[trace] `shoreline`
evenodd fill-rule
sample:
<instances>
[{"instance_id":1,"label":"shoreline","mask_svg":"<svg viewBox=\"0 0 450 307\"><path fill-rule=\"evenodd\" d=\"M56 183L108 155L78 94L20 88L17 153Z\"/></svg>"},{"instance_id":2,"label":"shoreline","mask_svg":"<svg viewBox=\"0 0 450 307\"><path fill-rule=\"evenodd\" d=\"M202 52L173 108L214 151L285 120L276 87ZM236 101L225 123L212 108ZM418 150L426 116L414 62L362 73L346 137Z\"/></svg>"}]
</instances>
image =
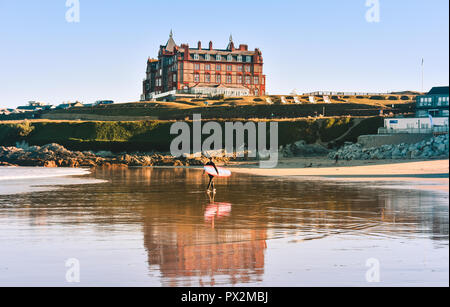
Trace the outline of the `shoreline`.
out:
<instances>
[{"instance_id":1,"label":"shoreline","mask_svg":"<svg viewBox=\"0 0 450 307\"><path fill-rule=\"evenodd\" d=\"M230 168L234 173L258 176L273 177L284 179L308 179L325 180L349 182L407 182L414 188L430 190L437 190L449 193L449 159L436 160L416 161L383 160L381 161L353 161L336 165L329 165L334 163L332 163L317 159L292 158L280 161L279 166L273 169L261 169L248 164L236 164ZM305 162L312 164L311 160L317 162L316 167L304 167ZM319 162L326 163L324 165Z\"/></svg>"}]
</instances>

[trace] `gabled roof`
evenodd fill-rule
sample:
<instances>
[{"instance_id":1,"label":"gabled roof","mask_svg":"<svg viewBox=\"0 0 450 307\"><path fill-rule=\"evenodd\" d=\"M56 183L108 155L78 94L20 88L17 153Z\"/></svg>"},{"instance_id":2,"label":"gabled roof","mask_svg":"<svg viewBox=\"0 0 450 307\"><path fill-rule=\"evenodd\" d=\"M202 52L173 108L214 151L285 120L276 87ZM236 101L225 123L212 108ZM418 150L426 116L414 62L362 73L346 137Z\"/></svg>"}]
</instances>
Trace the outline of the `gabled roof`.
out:
<instances>
[{"instance_id":1,"label":"gabled roof","mask_svg":"<svg viewBox=\"0 0 450 307\"><path fill-rule=\"evenodd\" d=\"M449 95L449 87L447 86L443 86L441 87L434 87L429 91L427 95Z\"/></svg>"}]
</instances>

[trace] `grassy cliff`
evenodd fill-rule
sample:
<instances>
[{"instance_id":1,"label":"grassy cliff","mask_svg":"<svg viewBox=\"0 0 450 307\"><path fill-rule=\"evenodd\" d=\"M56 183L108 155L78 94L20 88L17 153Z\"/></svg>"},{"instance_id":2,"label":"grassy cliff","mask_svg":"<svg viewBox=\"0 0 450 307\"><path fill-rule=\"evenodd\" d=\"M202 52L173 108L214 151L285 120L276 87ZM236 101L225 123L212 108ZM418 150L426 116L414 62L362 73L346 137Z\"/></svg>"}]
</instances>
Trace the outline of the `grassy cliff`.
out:
<instances>
[{"instance_id":1,"label":"grassy cliff","mask_svg":"<svg viewBox=\"0 0 450 307\"><path fill-rule=\"evenodd\" d=\"M171 140L177 135L170 135L170 128L173 122L165 121L134 121L130 122L108 121L97 122L93 121L88 122L70 121L24 121L20 122L0 122L0 146L12 146L19 142L24 141L31 145L42 145L52 143L58 143L72 150L107 150L115 152L152 151L169 151ZM328 143L339 139L338 144L347 141L355 141L358 135L376 133L377 129L383 125L382 119L378 117L364 119L345 117L339 118L307 119L288 121L279 121L279 145L286 145L300 140L304 140L309 143ZM219 121L223 128L225 121ZM188 122L191 126L193 122Z\"/></svg>"}]
</instances>

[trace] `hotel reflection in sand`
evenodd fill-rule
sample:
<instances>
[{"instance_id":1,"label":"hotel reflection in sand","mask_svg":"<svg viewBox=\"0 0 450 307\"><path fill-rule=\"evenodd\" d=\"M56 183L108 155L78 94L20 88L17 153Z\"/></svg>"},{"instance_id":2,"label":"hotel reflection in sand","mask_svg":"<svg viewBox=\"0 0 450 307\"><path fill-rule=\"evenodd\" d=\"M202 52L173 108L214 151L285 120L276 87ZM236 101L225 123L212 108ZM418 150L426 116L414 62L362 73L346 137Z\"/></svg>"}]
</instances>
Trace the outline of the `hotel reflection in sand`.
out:
<instances>
[{"instance_id":1,"label":"hotel reflection in sand","mask_svg":"<svg viewBox=\"0 0 450 307\"><path fill-rule=\"evenodd\" d=\"M158 265L164 279L163 284L169 286L190 286L194 285L207 286L216 286L216 279L220 279L220 284L224 283L231 284L254 282L262 281L262 275L264 271L264 254L266 247L266 229L221 229L214 226L222 220L230 217L232 204L215 202L211 196L210 201L204 208L204 225L193 224L156 226L152 225L144 225L144 244L149 254L149 266Z\"/></svg>"}]
</instances>

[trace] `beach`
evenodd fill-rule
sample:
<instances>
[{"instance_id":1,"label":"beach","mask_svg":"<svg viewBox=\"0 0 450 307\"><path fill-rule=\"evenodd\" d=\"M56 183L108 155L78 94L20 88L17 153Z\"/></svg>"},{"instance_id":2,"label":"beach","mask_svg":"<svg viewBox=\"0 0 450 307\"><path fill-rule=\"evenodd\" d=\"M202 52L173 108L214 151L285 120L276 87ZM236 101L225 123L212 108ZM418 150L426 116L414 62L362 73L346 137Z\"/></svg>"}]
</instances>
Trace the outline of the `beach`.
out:
<instances>
[{"instance_id":1,"label":"beach","mask_svg":"<svg viewBox=\"0 0 450 307\"><path fill-rule=\"evenodd\" d=\"M234 164L233 173L243 173L252 175L274 177L291 179L300 177L304 179L308 177L332 180L349 181L398 181L411 182L412 186L422 188L426 188L444 191L449 191L449 159L421 161L399 160L343 161L336 164L334 161L323 158L289 158L280 160L277 168L269 169L258 168L258 164Z\"/></svg>"},{"instance_id":2,"label":"beach","mask_svg":"<svg viewBox=\"0 0 450 307\"><path fill-rule=\"evenodd\" d=\"M87 169L54 168L0 167L5 190L0 195L0 286L69 286L66 263L80 263L80 286L303 286L371 286L366 277L367 261L375 259L380 262L382 278L378 286L448 286L448 193L419 189L410 189L411 184L397 183L402 189L391 189L391 183L377 185L330 179L325 176L295 176L295 174L336 174L325 168L259 170L254 168L233 169L234 174L228 178L217 178L215 197L204 192L209 178L199 170L188 167L138 167L122 168L106 167ZM438 171L439 161L431 161L426 168ZM342 173L353 174L351 167L341 167ZM281 167L293 165L294 160L280 162ZM401 166L385 166L400 173ZM264 171L265 177L246 173ZM362 170L370 166L355 167Z\"/></svg>"}]
</instances>

